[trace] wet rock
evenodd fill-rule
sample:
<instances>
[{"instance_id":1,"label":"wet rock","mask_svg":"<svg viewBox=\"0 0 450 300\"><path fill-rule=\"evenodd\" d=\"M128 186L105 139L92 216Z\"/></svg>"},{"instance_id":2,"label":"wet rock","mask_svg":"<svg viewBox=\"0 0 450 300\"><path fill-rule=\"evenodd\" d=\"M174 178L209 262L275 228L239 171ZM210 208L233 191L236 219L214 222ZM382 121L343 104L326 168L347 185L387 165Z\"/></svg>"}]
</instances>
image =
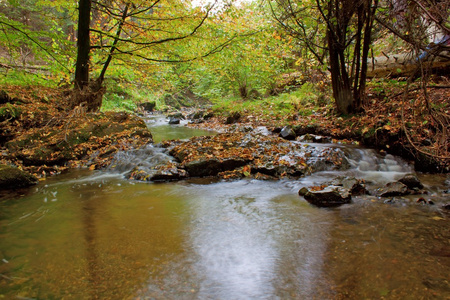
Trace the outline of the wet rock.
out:
<instances>
[{"instance_id":1,"label":"wet rock","mask_svg":"<svg viewBox=\"0 0 450 300\"><path fill-rule=\"evenodd\" d=\"M0 189L12 189L26 187L34 185L38 183L37 178L32 175L17 168L10 166L4 165L0 165Z\"/></svg>"},{"instance_id":2,"label":"wet rock","mask_svg":"<svg viewBox=\"0 0 450 300\"><path fill-rule=\"evenodd\" d=\"M306 190L303 188L299 191L299 195L304 197L309 203L314 205L318 207L336 207L341 205L346 204L351 202L351 198L350 191L342 187L334 186L329 186L324 189L319 191Z\"/></svg>"},{"instance_id":3,"label":"wet rock","mask_svg":"<svg viewBox=\"0 0 450 300\"><path fill-rule=\"evenodd\" d=\"M270 132L268 128L264 126L259 126L254 129L254 134L257 135L261 135L266 136L270 135Z\"/></svg>"},{"instance_id":4,"label":"wet rock","mask_svg":"<svg viewBox=\"0 0 450 300\"><path fill-rule=\"evenodd\" d=\"M423 185L415 175L411 174L408 174L406 175L398 181L398 182L402 183L407 186L407 188L412 190L417 189L421 189L424 187Z\"/></svg>"},{"instance_id":5,"label":"wet rock","mask_svg":"<svg viewBox=\"0 0 450 300\"><path fill-rule=\"evenodd\" d=\"M331 183L332 185L337 186L341 186L346 189L348 189L350 193L352 196L369 194L368 190L367 190L365 185L364 180L357 179L354 177L336 177Z\"/></svg>"},{"instance_id":6,"label":"wet rock","mask_svg":"<svg viewBox=\"0 0 450 300\"><path fill-rule=\"evenodd\" d=\"M307 163L311 172L329 171L336 170L346 170L350 168L350 164L345 154L341 149L329 147L323 148L309 147L310 150L305 152L305 156L307 156Z\"/></svg>"},{"instance_id":7,"label":"wet rock","mask_svg":"<svg viewBox=\"0 0 450 300\"><path fill-rule=\"evenodd\" d=\"M305 170L304 166L298 165L290 165L292 166L284 165L279 165L275 166L271 163L261 165L261 164L252 167L252 173L255 174L259 173L265 175L266 175L277 178L284 176L299 177L303 176L305 172Z\"/></svg>"},{"instance_id":8,"label":"wet rock","mask_svg":"<svg viewBox=\"0 0 450 300\"><path fill-rule=\"evenodd\" d=\"M143 168L139 166L134 168L132 171L128 172L125 176L126 178L135 180L144 181L151 181L155 182L160 181L176 181L184 179L188 177L187 173L184 169L180 169L177 164L170 163L167 165L162 165L149 169Z\"/></svg>"},{"instance_id":9,"label":"wet rock","mask_svg":"<svg viewBox=\"0 0 450 300\"><path fill-rule=\"evenodd\" d=\"M299 196L304 196L309 192L308 188L304 187L302 187L299 191L299 193L298 191Z\"/></svg>"},{"instance_id":10,"label":"wet rock","mask_svg":"<svg viewBox=\"0 0 450 300\"><path fill-rule=\"evenodd\" d=\"M180 124L181 120L177 118L173 117L170 117L169 120L168 124L169 123L171 125L173 125Z\"/></svg>"},{"instance_id":11,"label":"wet rock","mask_svg":"<svg viewBox=\"0 0 450 300\"><path fill-rule=\"evenodd\" d=\"M281 132L282 128L280 127L274 127L276 128L272 128L271 131L273 134L279 134Z\"/></svg>"},{"instance_id":12,"label":"wet rock","mask_svg":"<svg viewBox=\"0 0 450 300\"><path fill-rule=\"evenodd\" d=\"M157 170L154 174L150 176L149 180L152 181L170 181L179 180L187 178L187 173L185 170L177 168L171 168L169 169L165 169Z\"/></svg>"},{"instance_id":13,"label":"wet rock","mask_svg":"<svg viewBox=\"0 0 450 300\"><path fill-rule=\"evenodd\" d=\"M144 103L140 103L139 106L141 109L147 112L151 112L155 109L156 105L156 102L142 102Z\"/></svg>"},{"instance_id":14,"label":"wet rock","mask_svg":"<svg viewBox=\"0 0 450 300\"><path fill-rule=\"evenodd\" d=\"M248 161L240 158L230 158L226 159L210 158L200 158L200 159L193 161L188 162L184 164L184 167L191 177L197 177L214 176L221 172L232 170L245 165L249 162Z\"/></svg>"},{"instance_id":15,"label":"wet rock","mask_svg":"<svg viewBox=\"0 0 450 300\"><path fill-rule=\"evenodd\" d=\"M317 135L311 134L306 134L301 136L297 139L301 142L318 143L330 143L332 142L332 138L330 137Z\"/></svg>"},{"instance_id":16,"label":"wet rock","mask_svg":"<svg viewBox=\"0 0 450 300\"><path fill-rule=\"evenodd\" d=\"M289 140L294 140L296 139L296 135L294 131L291 127L287 126L283 128L282 129L278 135L284 139Z\"/></svg>"},{"instance_id":17,"label":"wet rock","mask_svg":"<svg viewBox=\"0 0 450 300\"><path fill-rule=\"evenodd\" d=\"M170 113L167 117L170 119L172 118L175 119L185 119L185 118L182 112L172 112L174 113Z\"/></svg>"},{"instance_id":18,"label":"wet rock","mask_svg":"<svg viewBox=\"0 0 450 300\"><path fill-rule=\"evenodd\" d=\"M379 189L379 194L381 197L385 197L400 196L409 194L408 187L404 184L400 182L390 182L383 188Z\"/></svg>"},{"instance_id":19,"label":"wet rock","mask_svg":"<svg viewBox=\"0 0 450 300\"><path fill-rule=\"evenodd\" d=\"M445 211L450 212L450 203L449 203L442 205L441 208Z\"/></svg>"},{"instance_id":20,"label":"wet rock","mask_svg":"<svg viewBox=\"0 0 450 300\"><path fill-rule=\"evenodd\" d=\"M241 114L238 112L232 112L226 119L225 124L233 124L237 122L238 122L241 117Z\"/></svg>"}]
</instances>

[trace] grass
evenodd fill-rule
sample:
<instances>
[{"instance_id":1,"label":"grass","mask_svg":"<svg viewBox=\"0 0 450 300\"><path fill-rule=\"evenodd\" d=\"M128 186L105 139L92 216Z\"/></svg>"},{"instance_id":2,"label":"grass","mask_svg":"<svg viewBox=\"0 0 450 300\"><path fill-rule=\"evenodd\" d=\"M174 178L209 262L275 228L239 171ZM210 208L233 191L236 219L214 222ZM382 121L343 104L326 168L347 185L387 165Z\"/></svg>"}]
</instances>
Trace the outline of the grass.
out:
<instances>
[{"instance_id":1,"label":"grass","mask_svg":"<svg viewBox=\"0 0 450 300\"><path fill-rule=\"evenodd\" d=\"M36 73L32 73L28 72L18 69L9 69L0 73L0 85L4 85L27 86L42 86L56 88L58 83L53 80L49 80L47 76L42 74Z\"/></svg>"},{"instance_id":2,"label":"grass","mask_svg":"<svg viewBox=\"0 0 450 300\"><path fill-rule=\"evenodd\" d=\"M162 99L163 97L151 90L145 87L139 86L133 83L116 82L112 80L106 81L107 91L104 97L102 105L102 111L125 111L132 112L136 111L140 103L149 102L156 102L156 110L162 110L165 108L165 104Z\"/></svg>"},{"instance_id":3,"label":"grass","mask_svg":"<svg viewBox=\"0 0 450 300\"><path fill-rule=\"evenodd\" d=\"M260 114L276 118L282 116L297 114L303 116L312 115L319 105L323 105L325 103L321 103L325 98L318 92L313 84L306 83L301 88L289 93L285 93L261 99L254 99L244 100L238 97L231 97L215 100L213 108L216 112L225 114L229 112L240 112L248 115L255 114Z\"/></svg>"}]
</instances>

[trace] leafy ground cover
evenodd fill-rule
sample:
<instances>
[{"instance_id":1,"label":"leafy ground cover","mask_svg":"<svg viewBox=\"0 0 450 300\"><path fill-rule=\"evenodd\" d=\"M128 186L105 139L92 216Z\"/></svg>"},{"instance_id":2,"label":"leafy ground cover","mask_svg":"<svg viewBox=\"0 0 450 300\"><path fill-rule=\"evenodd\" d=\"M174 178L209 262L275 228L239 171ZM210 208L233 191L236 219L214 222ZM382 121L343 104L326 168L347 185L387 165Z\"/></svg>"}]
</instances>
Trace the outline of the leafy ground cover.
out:
<instances>
[{"instance_id":1,"label":"leafy ground cover","mask_svg":"<svg viewBox=\"0 0 450 300\"><path fill-rule=\"evenodd\" d=\"M195 123L190 126L220 130L233 131L246 126L265 126L273 129L289 126L298 132L320 134L330 136L343 142L355 142L384 151L399 155L416 162L416 169L428 172L448 172L450 168L450 143L449 134L450 88L435 88L433 84L439 83L440 86L448 86L448 79L440 77L431 83L425 95L418 83L413 83L405 94L405 82L394 80L375 80L369 83L364 111L357 115L340 116L335 113L333 105L321 103L323 97L317 96L310 96L310 101L277 98L272 101L268 99L240 101L231 106L226 102L216 104L215 108L216 116L202 123ZM229 125L227 119L234 114L236 121Z\"/></svg>"},{"instance_id":2,"label":"leafy ground cover","mask_svg":"<svg viewBox=\"0 0 450 300\"><path fill-rule=\"evenodd\" d=\"M308 172L308 161L302 158L292 166L285 156L293 151L279 138L260 135L253 144L245 144L246 132L262 126L277 134L284 127L290 128L298 136L305 134L317 134L330 136L338 143L360 143L416 161L416 169L429 172L449 172L449 141L447 116L450 110L449 97L449 88L429 88L426 94L414 83L406 94L404 82L380 80L370 82L363 112L359 115L341 116L336 114L330 100L316 92L310 85L291 93L262 99L217 101L213 107L214 117L193 123L189 126L212 129L227 133L213 137L195 138L185 143L166 145L179 164L162 167L157 177L162 180L185 177L187 172L194 173L202 168L205 159L216 159L218 168L212 175L224 178L270 176L279 177L297 175ZM92 169L106 167L117 151L139 148L151 142L151 135L143 121L133 114L118 112L87 113L81 105L69 111L65 105L68 95L64 90L42 87L6 86L1 94L0 121L2 132L0 136L1 148L0 164L14 165L39 177L59 173L67 168L84 166ZM129 177L148 180L148 176L137 171ZM439 86L446 85L448 79L440 78ZM339 157L331 157L331 164L339 163ZM265 155L257 155L259 148Z\"/></svg>"},{"instance_id":3,"label":"leafy ground cover","mask_svg":"<svg viewBox=\"0 0 450 300\"><path fill-rule=\"evenodd\" d=\"M40 178L44 178L48 175L57 174L66 169L83 166L94 169L106 166L117 151L138 148L152 141L152 137L144 122L135 115L121 112L86 113L85 107L81 106L69 110L66 105L68 94L63 90L39 87L32 87L8 86L1 92L0 119L0 126L2 130L0 136L1 151L0 164L7 165L14 165L21 169L25 170Z\"/></svg>"}]
</instances>

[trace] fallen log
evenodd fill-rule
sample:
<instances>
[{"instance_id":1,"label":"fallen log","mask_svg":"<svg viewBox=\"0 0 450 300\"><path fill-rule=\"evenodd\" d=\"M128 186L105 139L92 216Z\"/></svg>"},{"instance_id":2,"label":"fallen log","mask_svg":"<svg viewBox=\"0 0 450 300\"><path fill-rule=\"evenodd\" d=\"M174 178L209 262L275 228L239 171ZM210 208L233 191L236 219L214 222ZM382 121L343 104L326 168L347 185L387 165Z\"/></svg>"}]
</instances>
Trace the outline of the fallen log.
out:
<instances>
[{"instance_id":1,"label":"fallen log","mask_svg":"<svg viewBox=\"0 0 450 300\"><path fill-rule=\"evenodd\" d=\"M367 78L399 77L409 76L420 70L420 63L416 56L411 55L410 53L404 54L398 54L388 55L383 53L385 56L376 57L372 58L369 62L367 74ZM450 58L443 56L441 57L436 57L433 61L423 60L423 67L429 70L431 69L434 73L449 74L450 68Z\"/></svg>"}]
</instances>

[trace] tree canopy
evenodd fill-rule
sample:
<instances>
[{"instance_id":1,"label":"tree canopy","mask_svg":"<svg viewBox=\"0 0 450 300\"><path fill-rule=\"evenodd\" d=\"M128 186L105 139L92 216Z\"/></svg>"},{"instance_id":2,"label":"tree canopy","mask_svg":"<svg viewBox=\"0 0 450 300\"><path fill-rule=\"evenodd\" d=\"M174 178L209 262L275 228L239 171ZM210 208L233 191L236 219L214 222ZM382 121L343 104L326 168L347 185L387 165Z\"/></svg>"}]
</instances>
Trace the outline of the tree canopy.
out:
<instances>
[{"instance_id":1,"label":"tree canopy","mask_svg":"<svg viewBox=\"0 0 450 300\"><path fill-rule=\"evenodd\" d=\"M109 77L162 88L167 90L189 88L204 96L232 95L244 98L257 98L279 92L285 74L298 74L295 78L310 76L312 70L331 75L331 85L337 110L343 114L359 112L363 103L369 55L380 53L378 40L383 30L388 30L414 47L419 56L423 52L429 53L428 45L432 42L444 51L448 45L435 39L438 34L443 39L449 35L449 8L445 1L427 0L371 0L348 1L344 0L330 0L245 2L221 4L213 2L203 6L180 0L155 0L135 1L113 0L80 0L76 2L37 0L17 1L9 0L0 7L0 46L3 51L1 58L2 67L5 73L21 69L38 77L60 84L74 83L75 89L71 105L87 104L89 110L97 110L101 105L105 89L104 80ZM441 50L439 55L447 55Z\"/></svg>"}]
</instances>

